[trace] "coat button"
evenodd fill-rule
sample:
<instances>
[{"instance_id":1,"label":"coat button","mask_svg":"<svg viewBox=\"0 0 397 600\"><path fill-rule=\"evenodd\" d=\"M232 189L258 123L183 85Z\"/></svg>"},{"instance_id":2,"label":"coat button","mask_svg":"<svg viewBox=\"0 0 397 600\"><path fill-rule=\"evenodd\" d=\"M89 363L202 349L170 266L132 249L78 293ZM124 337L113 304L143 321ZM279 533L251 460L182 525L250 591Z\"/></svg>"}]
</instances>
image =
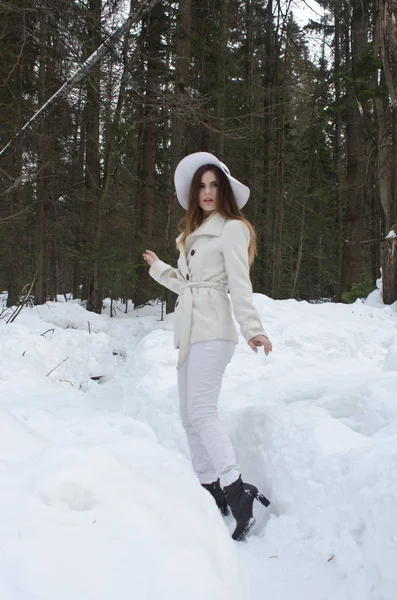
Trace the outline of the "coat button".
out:
<instances>
[{"instance_id":1,"label":"coat button","mask_svg":"<svg viewBox=\"0 0 397 600\"><path fill-rule=\"evenodd\" d=\"M191 251L191 255L192 257L195 253L195 251L193 248Z\"/></svg>"},{"instance_id":2,"label":"coat button","mask_svg":"<svg viewBox=\"0 0 397 600\"><path fill-rule=\"evenodd\" d=\"M186 276L187 281L188 280L190 279L189 274L186 275Z\"/></svg>"}]
</instances>

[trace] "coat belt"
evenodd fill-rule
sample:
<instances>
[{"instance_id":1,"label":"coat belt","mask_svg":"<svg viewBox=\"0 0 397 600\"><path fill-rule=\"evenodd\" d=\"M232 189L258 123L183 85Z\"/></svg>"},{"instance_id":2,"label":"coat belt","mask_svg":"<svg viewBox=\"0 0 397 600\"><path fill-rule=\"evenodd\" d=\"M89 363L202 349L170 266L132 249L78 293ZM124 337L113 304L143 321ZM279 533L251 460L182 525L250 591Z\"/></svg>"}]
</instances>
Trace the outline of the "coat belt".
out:
<instances>
[{"instance_id":1,"label":"coat belt","mask_svg":"<svg viewBox=\"0 0 397 600\"><path fill-rule=\"evenodd\" d=\"M193 302L193 288L206 288L217 289L221 291L227 292L227 285L217 281L199 281L193 282L185 281L181 287L180 299L181 305L180 310L181 318L181 322L179 334L179 354L177 368L180 369L188 354L189 349L192 324Z\"/></svg>"}]
</instances>

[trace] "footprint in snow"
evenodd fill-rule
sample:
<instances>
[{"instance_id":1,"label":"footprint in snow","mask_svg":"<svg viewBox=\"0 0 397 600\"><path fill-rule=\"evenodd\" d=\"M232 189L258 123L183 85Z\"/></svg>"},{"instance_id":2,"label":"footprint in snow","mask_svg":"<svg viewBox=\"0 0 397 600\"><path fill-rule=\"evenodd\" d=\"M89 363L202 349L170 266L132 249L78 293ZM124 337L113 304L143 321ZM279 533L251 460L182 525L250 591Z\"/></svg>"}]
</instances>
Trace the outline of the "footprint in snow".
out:
<instances>
[{"instance_id":1,"label":"footprint in snow","mask_svg":"<svg viewBox=\"0 0 397 600\"><path fill-rule=\"evenodd\" d=\"M98 504L98 500L90 489L85 488L78 483L65 481L56 483L47 487L47 489L36 491L36 494L45 505L56 507L61 507L66 505L70 510L77 511L88 511L92 509Z\"/></svg>"}]
</instances>

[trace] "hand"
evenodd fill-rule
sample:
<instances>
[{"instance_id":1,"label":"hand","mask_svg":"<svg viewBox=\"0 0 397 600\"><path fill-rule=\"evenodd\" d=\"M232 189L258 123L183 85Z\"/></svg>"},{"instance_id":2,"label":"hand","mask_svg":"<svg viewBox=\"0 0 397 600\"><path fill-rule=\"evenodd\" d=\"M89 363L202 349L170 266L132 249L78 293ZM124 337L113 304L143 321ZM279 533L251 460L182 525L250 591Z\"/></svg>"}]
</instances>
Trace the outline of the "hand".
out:
<instances>
[{"instance_id":1,"label":"hand","mask_svg":"<svg viewBox=\"0 0 397 600\"><path fill-rule=\"evenodd\" d=\"M272 344L268 338L266 336L262 335L257 335L248 342L249 346L253 349L253 351L257 353L258 351L258 347L263 346L265 354L268 355L272 350Z\"/></svg>"},{"instance_id":2,"label":"hand","mask_svg":"<svg viewBox=\"0 0 397 600\"><path fill-rule=\"evenodd\" d=\"M157 260L158 260L158 257L153 251L149 250L145 250L144 254L143 252L143 257L147 264L150 266Z\"/></svg>"}]
</instances>

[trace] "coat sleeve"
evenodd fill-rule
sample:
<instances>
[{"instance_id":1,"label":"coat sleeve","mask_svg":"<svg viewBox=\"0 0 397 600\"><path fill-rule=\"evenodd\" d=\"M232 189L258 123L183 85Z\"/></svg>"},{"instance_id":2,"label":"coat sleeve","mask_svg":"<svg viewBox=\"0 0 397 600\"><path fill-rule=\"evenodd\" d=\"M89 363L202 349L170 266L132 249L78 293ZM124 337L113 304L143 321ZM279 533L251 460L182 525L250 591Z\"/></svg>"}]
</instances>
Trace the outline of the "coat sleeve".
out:
<instances>
[{"instance_id":1,"label":"coat sleeve","mask_svg":"<svg viewBox=\"0 0 397 600\"><path fill-rule=\"evenodd\" d=\"M226 271L228 279L228 285L235 317L240 326L242 334L247 342L257 335L266 335L261 323L259 316L253 304L252 291L252 286L249 274L248 250L250 239L250 233L248 227L243 221L237 220L228 220L225 225L222 232L221 239Z\"/></svg>"},{"instance_id":2,"label":"coat sleeve","mask_svg":"<svg viewBox=\"0 0 397 600\"><path fill-rule=\"evenodd\" d=\"M157 259L152 265L149 271L149 275L156 281L160 284L166 287L172 291L179 295L181 291L181 285L183 280L178 269L170 266L159 259Z\"/></svg>"}]
</instances>

